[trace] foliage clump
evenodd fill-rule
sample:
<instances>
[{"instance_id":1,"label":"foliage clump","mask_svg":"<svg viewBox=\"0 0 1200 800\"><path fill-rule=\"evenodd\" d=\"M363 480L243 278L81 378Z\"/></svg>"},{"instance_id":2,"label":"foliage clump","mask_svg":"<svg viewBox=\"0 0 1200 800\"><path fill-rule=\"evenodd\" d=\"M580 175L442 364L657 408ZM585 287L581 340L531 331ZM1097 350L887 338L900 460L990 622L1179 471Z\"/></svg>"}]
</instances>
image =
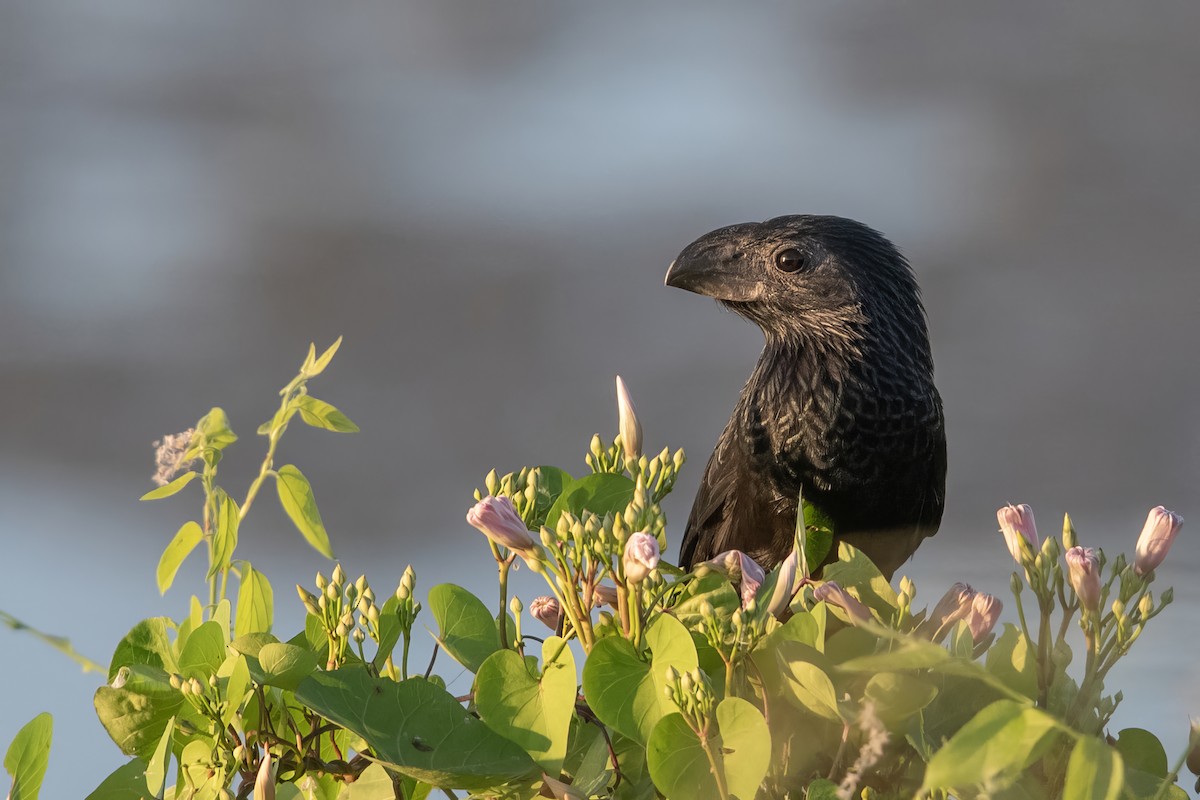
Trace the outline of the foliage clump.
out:
<instances>
[{"instance_id":1,"label":"foliage clump","mask_svg":"<svg viewBox=\"0 0 1200 800\"><path fill-rule=\"evenodd\" d=\"M1150 583L1183 521L1161 507L1152 511L1132 562L1081 546L1068 517L1060 537L1040 540L1028 506L1005 506L997 517L1017 570L1012 577L1017 623L1000 623L1001 600L956 583L931 609L915 608L916 585L902 577L894 589L864 554L845 544L821 572L835 533L821 511L802 501L792 556L768 573L739 551L729 551L687 573L666 563L666 521L661 506L685 460L682 451L643 454L643 432L627 389L618 378L619 434L611 441L592 437L580 476L549 465L487 475L466 520L483 534L498 576L499 599L494 607L453 583L433 586L420 603L411 565L393 590L379 595L364 575L352 580L340 564L296 592L307 613L304 629L284 640L273 632L274 592L265 575L235 554L246 515L266 481L274 483L280 503L307 543L332 560L332 548L309 483L297 466L274 464L278 441L293 421L342 433L358 430L340 410L308 394L308 382L327 367L341 340L319 356L312 347L298 375L282 389L279 409L257 432L267 439L267 456L240 503L217 482L219 463L236 438L223 411L215 407L188 432L164 438L151 500L176 495L198 478L203 494L198 518L185 523L166 547L155 576L162 593L170 589L180 565L203 542L208 555L207 601L192 597L185 616L142 620L119 642L94 701L99 720L130 761L103 780L91 798L321 798L421 800L436 789L451 797L683 799L956 797L1187 798L1176 784L1184 759L1171 763L1157 737L1136 728L1108 732L1123 695L1105 688L1106 674L1171 600L1170 588L1154 596ZM50 746L50 716L41 714L19 733L5 760L14 799L37 797ZM424 670L408 662L415 623L426 608L435 628L435 658ZM518 558L545 580L548 594L525 603L509 593L508 576ZM440 650L474 675L469 693L456 698L436 672ZM1081 660L1066 639L1076 619L1084 637ZM529 619L549 629L543 638L524 630ZM79 659L64 641L49 640Z\"/></svg>"}]
</instances>

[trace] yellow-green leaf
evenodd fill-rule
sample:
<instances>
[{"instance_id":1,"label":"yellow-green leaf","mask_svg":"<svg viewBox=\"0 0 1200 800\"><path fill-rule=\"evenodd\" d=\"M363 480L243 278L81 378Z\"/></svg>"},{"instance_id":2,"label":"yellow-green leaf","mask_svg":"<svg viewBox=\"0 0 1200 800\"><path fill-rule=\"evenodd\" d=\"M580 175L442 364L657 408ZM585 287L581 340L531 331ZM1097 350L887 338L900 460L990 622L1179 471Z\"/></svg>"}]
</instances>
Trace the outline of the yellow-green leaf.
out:
<instances>
[{"instance_id":1,"label":"yellow-green leaf","mask_svg":"<svg viewBox=\"0 0 1200 800\"><path fill-rule=\"evenodd\" d=\"M185 559L203 538L203 531L195 521L188 521L179 530L164 550L158 564L156 572L157 584L161 594L165 594L172 584L178 570Z\"/></svg>"},{"instance_id":2,"label":"yellow-green leaf","mask_svg":"<svg viewBox=\"0 0 1200 800\"><path fill-rule=\"evenodd\" d=\"M298 468L291 464L281 467L276 474L276 485L281 504L288 516L309 544L320 553L330 559L334 558L329 536L322 522L310 484Z\"/></svg>"},{"instance_id":3,"label":"yellow-green leaf","mask_svg":"<svg viewBox=\"0 0 1200 800\"><path fill-rule=\"evenodd\" d=\"M47 713L41 713L35 717L20 730L8 748L4 761L4 766L13 779L8 800L35 800L38 796L48 763L53 727L52 716Z\"/></svg>"},{"instance_id":4,"label":"yellow-green leaf","mask_svg":"<svg viewBox=\"0 0 1200 800\"><path fill-rule=\"evenodd\" d=\"M295 400L295 404L304 422L310 426L332 431L350 433L359 431L358 426L354 423L343 413L332 405L309 395L302 395Z\"/></svg>"},{"instance_id":5,"label":"yellow-green leaf","mask_svg":"<svg viewBox=\"0 0 1200 800\"><path fill-rule=\"evenodd\" d=\"M1069 759L1062 800L1116 800L1120 794L1124 783L1124 765L1120 753L1097 738L1083 736L1077 742Z\"/></svg>"},{"instance_id":6,"label":"yellow-green leaf","mask_svg":"<svg viewBox=\"0 0 1200 800\"><path fill-rule=\"evenodd\" d=\"M143 501L160 499L172 496L180 491L199 474L194 471L188 471L166 484L158 487L144 494L139 500Z\"/></svg>"}]
</instances>

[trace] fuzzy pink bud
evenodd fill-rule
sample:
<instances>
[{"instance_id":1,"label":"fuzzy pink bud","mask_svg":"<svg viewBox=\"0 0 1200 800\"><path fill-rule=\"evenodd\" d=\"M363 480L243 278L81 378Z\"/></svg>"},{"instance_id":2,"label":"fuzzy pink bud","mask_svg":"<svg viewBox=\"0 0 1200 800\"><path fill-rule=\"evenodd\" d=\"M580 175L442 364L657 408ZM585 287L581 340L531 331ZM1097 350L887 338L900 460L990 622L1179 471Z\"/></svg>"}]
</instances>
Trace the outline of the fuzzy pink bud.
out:
<instances>
[{"instance_id":1,"label":"fuzzy pink bud","mask_svg":"<svg viewBox=\"0 0 1200 800\"><path fill-rule=\"evenodd\" d=\"M645 532L639 532L630 535L626 543L623 558L623 564L626 580L634 584L639 583L657 566L661 556L657 538Z\"/></svg>"},{"instance_id":2,"label":"fuzzy pink bud","mask_svg":"<svg viewBox=\"0 0 1200 800\"><path fill-rule=\"evenodd\" d=\"M929 618L939 627L966 618L970 612L973 600L976 595L975 590L967 583L958 582L951 587L936 604Z\"/></svg>"},{"instance_id":3,"label":"fuzzy pink bud","mask_svg":"<svg viewBox=\"0 0 1200 800\"><path fill-rule=\"evenodd\" d=\"M851 595L835 581L826 581L814 589L814 596L816 600L825 602L840 607L848 613L853 621L872 621L872 615L867 607Z\"/></svg>"},{"instance_id":4,"label":"fuzzy pink bud","mask_svg":"<svg viewBox=\"0 0 1200 800\"><path fill-rule=\"evenodd\" d=\"M1083 608L1093 612L1098 609L1101 590L1099 557L1094 549L1075 546L1066 551L1064 557L1068 566L1068 578Z\"/></svg>"},{"instance_id":5,"label":"fuzzy pink bud","mask_svg":"<svg viewBox=\"0 0 1200 800\"><path fill-rule=\"evenodd\" d=\"M739 587L742 608L745 608L754 597L759 587L765 578L765 573L760 565L740 550L727 550L709 560L697 565L697 571L701 574L708 570L719 572Z\"/></svg>"},{"instance_id":6,"label":"fuzzy pink bud","mask_svg":"<svg viewBox=\"0 0 1200 800\"><path fill-rule=\"evenodd\" d=\"M1181 529L1184 521L1182 517L1160 505L1151 510L1136 545L1134 563L1134 570L1139 576L1155 570L1164 560L1175 538Z\"/></svg>"},{"instance_id":7,"label":"fuzzy pink bud","mask_svg":"<svg viewBox=\"0 0 1200 800\"><path fill-rule=\"evenodd\" d=\"M602 584L597 584L593 589L593 604L597 606L606 605L616 608L618 604L618 590L614 587Z\"/></svg>"},{"instance_id":8,"label":"fuzzy pink bud","mask_svg":"<svg viewBox=\"0 0 1200 800\"><path fill-rule=\"evenodd\" d=\"M978 643L990 633L998 621L1003 605L999 599L994 596L980 592L975 594L971 603L971 610L967 617L968 625L974 642Z\"/></svg>"},{"instance_id":9,"label":"fuzzy pink bud","mask_svg":"<svg viewBox=\"0 0 1200 800\"><path fill-rule=\"evenodd\" d=\"M1014 560L1019 564L1024 564L1021 545L1022 540L1028 543L1030 550L1036 555L1039 549L1039 541L1033 514L1031 507L1025 504L1017 505L1009 504L997 511L997 518L1007 546Z\"/></svg>"},{"instance_id":10,"label":"fuzzy pink bud","mask_svg":"<svg viewBox=\"0 0 1200 800\"><path fill-rule=\"evenodd\" d=\"M530 614L552 630L557 630L562 617L562 610L559 601L551 596L539 596L531 601L529 608Z\"/></svg>"},{"instance_id":11,"label":"fuzzy pink bud","mask_svg":"<svg viewBox=\"0 0 1200 800\"><path fill-rule=\"evenodd\" d=\"M535 544L524 522L516 511L510 498L501 496L488 496L476 503L468 512L466 516L467 521L495 543L515 551L524 553L533 549Z\"/></svg>"}]
</instances>

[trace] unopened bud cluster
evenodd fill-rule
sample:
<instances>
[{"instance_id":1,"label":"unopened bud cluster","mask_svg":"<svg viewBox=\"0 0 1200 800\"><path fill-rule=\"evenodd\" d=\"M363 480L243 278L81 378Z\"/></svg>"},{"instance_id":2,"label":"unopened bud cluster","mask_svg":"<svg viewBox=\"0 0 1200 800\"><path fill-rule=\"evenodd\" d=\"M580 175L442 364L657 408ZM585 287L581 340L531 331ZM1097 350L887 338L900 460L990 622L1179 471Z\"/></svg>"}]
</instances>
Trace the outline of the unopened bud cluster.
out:
<instances>
[{"instance_id":1,"label":"unopened bud cluster","mask_svg":"<svg viewBox=\"0 0 1200 800\"><path fill-rule=\"evenodd\" d=\"M328 668L332 669L344 664L346 649L350 641L354 642L362 655L362 646L367 638L379 644L382 611L376 603L376 596L363 574L352 582L348 580L341 565L336 564L330 579L318 572L315 579L316 593L309 592L300 585L296 585L297 593L308 614L315 618L326 635L329 646ZM404 573L410 584L408 593L411 597L411 567Z\"/></svg>"},{"instance_id":2,"label":"unopened bud cluster","mask_svg":"<svg viewBox=\"0 0 1200 800\"><path fill-rule=\"evenodd\" d=\"M716 703L715 693L707 676L701 669L696 669L681 673L674 666L666 668L664 693L677 707L689 726L699 736L705 736L711 723Z\"/></svg>"}]
</instances>

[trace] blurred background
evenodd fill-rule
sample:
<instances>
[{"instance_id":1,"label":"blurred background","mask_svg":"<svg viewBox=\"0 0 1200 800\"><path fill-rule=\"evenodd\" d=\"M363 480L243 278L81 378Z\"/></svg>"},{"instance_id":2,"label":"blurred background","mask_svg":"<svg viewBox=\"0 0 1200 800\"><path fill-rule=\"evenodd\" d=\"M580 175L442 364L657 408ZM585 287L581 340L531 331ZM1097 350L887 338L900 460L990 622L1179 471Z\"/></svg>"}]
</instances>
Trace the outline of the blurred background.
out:
<instances>
[{"instance_id":1,"label":"blurred background","mask_svg":"<svg viewBox=\"0 0 1200 800\"><path fill-rule=\"evenodd\" d=\"M342 408L364 431L349 437L293 426L279 455L307 473L345 569L388 592L412 561L421 593L443 580L493 592L489 554L462 518L486 471L548 462L578 472L592 432L615 433L614 374L622 373L634 393L650 447L685 447L691 459L667 507L676 544L700 473L762 344L757 330L702 298L662 287L666 265L693 238L726 224L800 212L850 215L886 232L912 260L923 287L950 439L949 499L942 531L905 568L930 603L957 579L1006 595L1010 564L993 512L1003 502L1031 502L1047 533L1070 511L1084 543L1129 552L1150 506L1160 503L1200 521L1197 221L1200 213L1199 5L1054 7L1033 3L832 4L828 7L420 2L356 5L25 1L0 6L0 609L59 635L105 665L118 639L143 616L181 615L204 578L198 557L160 599L153 574L162 546L198 509L197 492L146 505L154 438L186 428L213 405L224 406L241 438L221 467L239 497L263 455L255 427L268 417L310 343L346 342L312 392ZM40 710L56 715L55 741L43 797L82 797L123 760L90 710L97 679L32 639L0 629L0 744ZM1112 678L1126 693L1113 727L1146 726L1166 739L1173 759L1200 704L1200 637L1195 636L1200 555L1192 527L1159 572L1177 598ZM274 581L279 632L291 635L303 618L291 586L330 566L304 544L267 494L243 527L241 551Z\"/></svg>"}]
</instances>

